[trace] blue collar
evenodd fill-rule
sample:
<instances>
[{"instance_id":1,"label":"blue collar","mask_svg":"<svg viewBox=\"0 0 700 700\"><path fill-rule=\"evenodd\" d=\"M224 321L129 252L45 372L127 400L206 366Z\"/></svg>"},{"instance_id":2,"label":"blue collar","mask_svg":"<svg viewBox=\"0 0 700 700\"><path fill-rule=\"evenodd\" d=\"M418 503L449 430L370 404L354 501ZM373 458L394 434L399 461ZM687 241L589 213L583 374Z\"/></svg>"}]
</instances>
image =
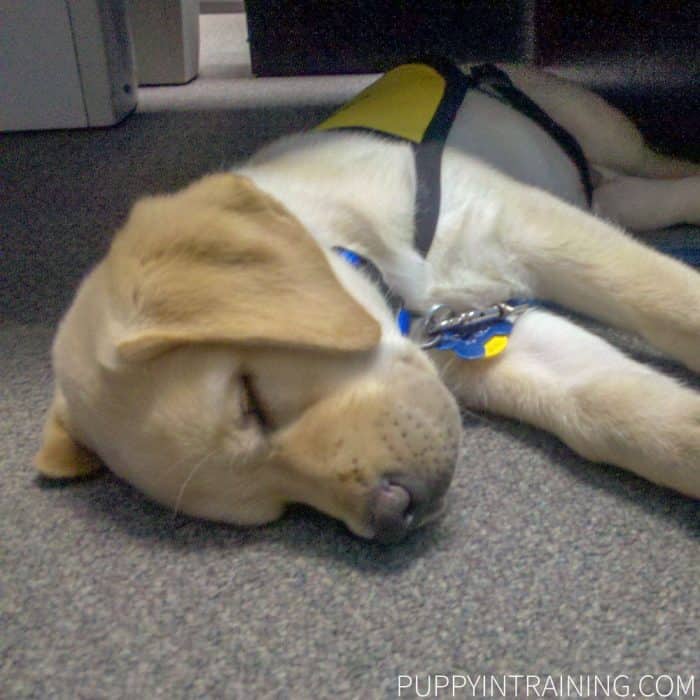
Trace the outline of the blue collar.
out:
<instances>
[{"instance_id":1,"label":"blue collar","mask_svg":"<svg viewBox=\"0 0 700 700\"><path fill-rule=\"evenodd\" d=\"M354 251L340 246L334 246L333 249L336 252L354 267L366 274L369 278L379 289L390 307L394 313L398 313L405 308L405 303L402 297L392 290L386 282L383 275L374 262Z\"/></svg>"},{"instance_id":2,"label":"blue collar","mask_svg":"<svg viewBox=\"0 0 700 700\"><path fill-rule=\"evenodd\" d=\"M471 360L490 358L500 354L506 347L515 322L533 303L526 300L512 300L482 309L474 309L457 314L444 304L434 305L426 316L407 309L403 298L390 288L376 264L367 258L349 249L335 245L333 249L351 265L365 274L377 285L395 315L397 326L403 336L410 337L425 349L450 350L462 359Z\"/></svg>"}]
</instances>

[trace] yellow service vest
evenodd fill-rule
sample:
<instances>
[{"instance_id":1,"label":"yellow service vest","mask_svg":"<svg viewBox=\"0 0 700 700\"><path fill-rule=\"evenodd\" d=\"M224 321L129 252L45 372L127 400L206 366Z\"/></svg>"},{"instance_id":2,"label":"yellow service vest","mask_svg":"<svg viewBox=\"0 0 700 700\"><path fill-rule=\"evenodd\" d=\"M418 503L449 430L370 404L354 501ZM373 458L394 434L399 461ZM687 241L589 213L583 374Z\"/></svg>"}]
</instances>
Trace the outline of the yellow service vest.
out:
<instances>
[{"instance_id":1,"label":"yellow service vest","mask_svg":"<svg viewBox=\"0 0 700 700\"><path fill-rule=\"evenodd\" d=\"M445 95L447 80L437 69L424 63L411 63L393 69L367 88L318 126L317 130L361 128L400 138L415 143L421 143Z\"/></svg>"}]
</instances>

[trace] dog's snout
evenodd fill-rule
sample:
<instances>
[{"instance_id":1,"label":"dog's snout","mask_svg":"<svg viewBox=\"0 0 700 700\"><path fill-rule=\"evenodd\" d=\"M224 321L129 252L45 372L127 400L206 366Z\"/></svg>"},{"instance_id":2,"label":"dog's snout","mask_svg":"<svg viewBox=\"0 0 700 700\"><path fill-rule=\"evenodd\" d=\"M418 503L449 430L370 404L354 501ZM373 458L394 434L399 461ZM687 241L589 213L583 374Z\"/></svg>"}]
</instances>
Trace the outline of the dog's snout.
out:
<instances>
[{"instance_id":1,"label":"dog's snout","mask_svg":"<svg viewBox=\"0 0 700 700\"><path fill-rule=\"evenodd\" d=\"M412 511L413 501L412 496L405 487L388 481L384 481L374 490L370 505L370 519L374 532L375 539L384 543L394 542L402 538L411 526L414 516Z\"/></svg>"},{"instance_id":2,"label":"dog's snout","mask_svg":"<svg viewBox=\"0 0 700 700\"><path fill-rule=\"evenodd\" d=\"M374 539L383 542L396 542L406 535L408 531L424 524L442 512L445 494L451 481L458 454L461 432L461 425L459 412L451 396L436 380L427 373L416 374L397 375L397 382L392 387L392 404L383 410L375 424L381 449L375 464L385 467L378 473L378 481L370 494L368 505L368 525Z\"/></svg>"},{"instance_id":3,"label":"dog's snout","mask_svg":"<svg viewBox=\"0 0 700 700\"><path fill-rule=\"evenodd\" d=\"M441 512L444 504L444 496L449 486L451 474L445 474L429 480L411 475L390 475L384 478L374 490L370 502L370 519L374 533L374 539L383 543L393 543L403 538L409 530L424 523Z\"/></svg>"},{"instance_id":4,"label":"dog's snout","mask_svg":"<svg viewBox=\"0 0 700 700\"><path fill-rule=\"evenodd\" d=\"M458 458L462 432L460 414L456 402L432 368L422 371L397 361L388 372L378 372L348 386L313 406L296 421L274 435L276 465L285 479L286 500L306 503L343 520L353 532L364 538L387 542L399 541L410 530L428 522L442 511L444 500Z\"/></svg>"}]
</instances>

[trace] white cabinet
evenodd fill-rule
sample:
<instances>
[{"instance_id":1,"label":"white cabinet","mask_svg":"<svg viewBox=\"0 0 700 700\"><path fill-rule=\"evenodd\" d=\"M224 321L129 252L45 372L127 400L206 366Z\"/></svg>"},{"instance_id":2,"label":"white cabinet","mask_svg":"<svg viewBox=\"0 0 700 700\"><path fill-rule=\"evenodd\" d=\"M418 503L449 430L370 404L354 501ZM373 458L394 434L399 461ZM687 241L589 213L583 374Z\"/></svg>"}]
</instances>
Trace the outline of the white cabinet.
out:
<instances>
[{"instance_id":1,"label":"white cabinet","mask_svg":"<svg viewBox=\"0 0 700 700\"><path fill-rule=\"evenodd\" d=\"M125 0L41 0L37 2L12 0L0 0L0 131L106 126L118 122L134 109L137 101L133 51L127 21Z\"/></svg>"}]
</instances>

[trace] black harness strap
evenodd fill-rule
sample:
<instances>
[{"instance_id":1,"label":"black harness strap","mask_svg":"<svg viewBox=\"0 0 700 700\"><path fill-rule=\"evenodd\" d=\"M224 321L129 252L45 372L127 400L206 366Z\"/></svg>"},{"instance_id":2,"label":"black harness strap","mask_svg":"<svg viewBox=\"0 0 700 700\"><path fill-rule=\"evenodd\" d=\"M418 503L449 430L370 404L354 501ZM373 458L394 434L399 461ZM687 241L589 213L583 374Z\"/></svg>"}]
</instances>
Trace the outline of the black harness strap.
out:
<instances>
[{"instance_id":1,"label":"black harness strap","mask_svg":"<svg viewBox=\"0 0 700 700\"><path fill-rule=\"evenodd\" d=\"M449 60L432 57L421 61L437 70L446 80L445 95L429 126L421 143L413 144L417 184L414 219L415 223L414 246L425 257L430 249L436 230L440 209L441 193L440 176L442 153L452 124L468 90L475 87L487 86L509 105L534 121L555 140L577 167L589 206L592 202L592 185L587 161L579 144L573 136L555 121L524 93L514 85L507 74L492 64L485 64L473 67L469 75L464 74L456 65Z\"/></svg>"},{"instance_id":2,"label":"black harness strap","mask_svg":"<svg viewBox=\"0 0 700 700\"><path fill-rule=\"evenodd\" d=\"M437 69L446 82L445 93L436 112L427 128L422 143L413 144L416 178L416 190L414 220L414 246L424 258L430 249L435 234L440 210L441 194L441 164L443 149L453 122L468 90L475 84L472 78L466 75L451 61L432 57L420 61Z\"/></svg>"},{"instance_id":3,"label":"black harness strap","mask_svg":"<svg viewBox=\"0 0 700 700\"><path fill-rule=\"evenodd\" d=\"M486 85L499 95L512 107L534 121L554 139L578 168L581 181L584 188L589 207L592 203L592 196L593 190L588 163L578 141L565 129L553 119L528 96L514 85L507 74L492 64L484 64L471 68L471 75L476 85Z\"/></svg>"}]
</instances>

